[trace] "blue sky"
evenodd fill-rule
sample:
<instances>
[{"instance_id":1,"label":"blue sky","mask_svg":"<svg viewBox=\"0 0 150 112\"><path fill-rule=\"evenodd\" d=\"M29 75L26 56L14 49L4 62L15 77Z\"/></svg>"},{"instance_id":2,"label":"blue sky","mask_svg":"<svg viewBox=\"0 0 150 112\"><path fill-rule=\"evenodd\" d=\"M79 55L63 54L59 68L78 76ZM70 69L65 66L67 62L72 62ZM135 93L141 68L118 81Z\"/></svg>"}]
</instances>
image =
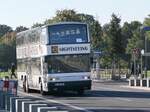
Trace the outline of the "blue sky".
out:
<instances>
[{"instance_id":1,"label":"blue sky","mask_svg":"<svg viewBox=\"0 0 150 112\"><path fill-rule=\"evenodd\" d=\"M78 12L81 13L85 13L93 15L102 25L109 22L111 18L111 14L114 13L121 17L122 21L122 25L125 21L131 22L129 21L137 20L143 22L144 18L148 16L150 13L150 0L1 0L0 3L0 24L5 24L10 26L14 28L21 25L28 27L32 26L34 22L42 22L46 19L53 17L55 14L56 10L65 9L73 9Z\"/></svg>"}]
</instances>

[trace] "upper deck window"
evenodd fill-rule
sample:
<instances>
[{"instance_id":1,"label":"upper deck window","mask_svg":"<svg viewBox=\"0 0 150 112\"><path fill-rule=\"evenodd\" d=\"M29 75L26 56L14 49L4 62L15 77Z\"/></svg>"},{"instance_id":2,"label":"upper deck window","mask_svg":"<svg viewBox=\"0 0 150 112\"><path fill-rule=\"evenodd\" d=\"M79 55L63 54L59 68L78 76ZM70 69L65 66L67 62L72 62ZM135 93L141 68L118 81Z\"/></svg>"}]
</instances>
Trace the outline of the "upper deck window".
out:
<instances>
[{"instance_id":1,"label":"upper deck window","mask_svg":"<svg viewBox=\"0 0 150 112\"><path fill-rule=\"evenodd\" d=\"M49 39L50 43L48 44L67 44L82 43L88 42L87 26L86 24L61 24L57 25L53 25L48 27L49 37Z\"/></svg>"}]
</instances>

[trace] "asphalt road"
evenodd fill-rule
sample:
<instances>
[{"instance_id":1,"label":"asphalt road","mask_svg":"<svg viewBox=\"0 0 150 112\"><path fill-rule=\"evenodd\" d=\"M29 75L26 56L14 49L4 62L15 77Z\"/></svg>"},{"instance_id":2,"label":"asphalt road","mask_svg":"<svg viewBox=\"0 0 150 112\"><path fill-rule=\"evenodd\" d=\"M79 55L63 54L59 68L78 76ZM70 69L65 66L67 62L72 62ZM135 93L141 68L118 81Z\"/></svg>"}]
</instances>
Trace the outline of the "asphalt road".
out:
<instances>
[{"instance_id":1,"label":"asphalt road","mask_svg":"<svg viewBox=\"0 0 150 112\"><path fill-rule=\"evenodd\" d=\"M128 86L127 82L120 82L109 81L105 82L94 82L91 91L87 91L83 96L79 96L74 93L68 93L70 92L54 95L49 95L43 96L38 93L34 93L28 94L24 93L21 91L17 92L22 96L28 96L42 99L43 100L51 105L59 107L60 109L69 110L69 112L150 112L150 91L146 90L133 89L125 87L127 84Z\"/></svg>"}]
</instances>

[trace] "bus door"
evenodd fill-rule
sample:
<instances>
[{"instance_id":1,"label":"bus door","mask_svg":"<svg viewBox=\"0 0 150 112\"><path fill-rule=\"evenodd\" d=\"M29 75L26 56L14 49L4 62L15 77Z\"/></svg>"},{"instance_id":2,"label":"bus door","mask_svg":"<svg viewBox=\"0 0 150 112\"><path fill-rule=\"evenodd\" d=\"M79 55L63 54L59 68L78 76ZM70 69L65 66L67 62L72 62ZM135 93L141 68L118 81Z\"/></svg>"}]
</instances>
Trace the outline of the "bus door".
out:
<instances>
[{"instance_id":1,"label":"bus door","mask_svg":"<svg viewBox=\"0 0 150 112\"><path fill-rule=\"evenodd\" d=\"M32 72L30 60L27 64L27 79L29 86L33 86L32 81Z\"/></svg>"},{"instance_id":2,"label":"bus door","mask_svg":"<svg viewBox=\"0 0 150 112\"><path fill-rule=\"evenodd\" d=\"M46 83L47 83L47 79L48 69L48 65L49 64L45 63L43 65L43 82Z\"/></svg>"}]
</instances>

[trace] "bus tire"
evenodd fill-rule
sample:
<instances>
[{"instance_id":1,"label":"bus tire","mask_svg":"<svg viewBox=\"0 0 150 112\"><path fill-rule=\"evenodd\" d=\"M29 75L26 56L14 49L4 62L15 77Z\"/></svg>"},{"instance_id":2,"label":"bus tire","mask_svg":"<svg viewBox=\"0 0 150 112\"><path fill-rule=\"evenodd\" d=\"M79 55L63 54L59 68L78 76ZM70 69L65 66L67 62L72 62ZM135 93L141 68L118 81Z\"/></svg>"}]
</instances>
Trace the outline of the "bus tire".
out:
<instances>
[{"instance_id":1,"label":"bus tire","mask_svg":"<svg viewBox=\"0 0 150 112\"><path fill-rule=\"evenodd\" d=\"M29 85L26 85L26 92L29 93L30 93Z\"/></svg>"},{"instance_id":2,"label":"bus tire","mask_svg":"<svg viewBox=\"0 0 150 112\"><path fill-rule=\"evenodd\" d=\"M29 86L27 82L24 82L23 87L23 91L27 93L31 92L30 91Z\"/></svg>"},{"instance_id":3,"label":"bus tire","mask_svg":"<svg viewBox=\"0 0 150 112\"><path fill-rule=\"evenodd\" d=\"M46 95L46 93L43 89L43 86L41 84L40 91L41 96L42 95Z\"/></svg>"},{"instance_id":4,"label":"bus tire","mask_svg":"<svg viewBox=\"0 0 150 112\"><path fill-rule=\"evenodd\" d=\"M26 92L26 87L24 83L23 86L23 91Z\"/></svg>"}]
</instances>

